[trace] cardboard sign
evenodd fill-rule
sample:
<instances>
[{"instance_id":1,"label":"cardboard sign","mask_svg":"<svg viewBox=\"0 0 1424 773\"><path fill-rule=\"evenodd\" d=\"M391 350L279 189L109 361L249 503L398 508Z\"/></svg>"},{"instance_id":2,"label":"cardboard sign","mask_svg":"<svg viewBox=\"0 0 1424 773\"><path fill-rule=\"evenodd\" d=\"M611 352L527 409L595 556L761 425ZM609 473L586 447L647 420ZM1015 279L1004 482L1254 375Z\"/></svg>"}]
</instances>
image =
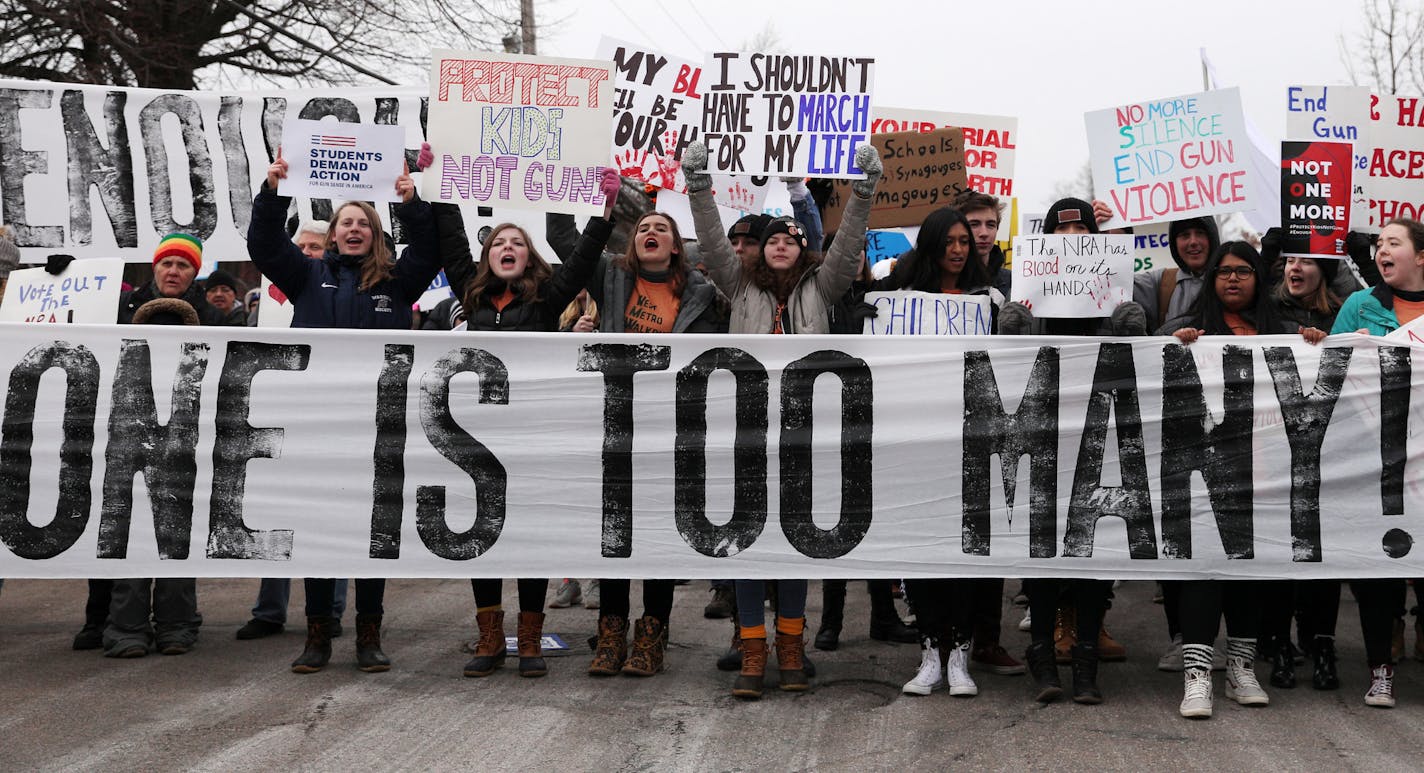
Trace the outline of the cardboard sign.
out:
<instances>
[{"instance_id":1,"label":"cardboard sign","mask_svg":"<svg viewBox=\"0 0 1424 773\"><path fill-rule=\"evenodd\" d=\"M905 233L895 230L870 230L866 232L865 252L867 262L873 266L883 260L893 259L912 248L911 240Z\"/></svg>"},{"instance_id":2,"label":"cardboard sign","mask_svg":"<svg viewBox=\"0 0 1424 773\"><path fill-rule=\"evenodd\" d=\"M1057 318L1106 317L1120 303L1132 299L1133 285L1132 235L1083 234L1079 235L1058 234L1019 237L1014 241L1015 260L1013 269L1012 300L1023 303L1038 317Z\"/></svg>"},{"instance_id":3,"label":"cardboard sign","mask_svg":"<svg viewBox=\"0 0 1424 773\"><path fill-rule=\"evenodd\" d=\"M429 201L479 202L499 206L586 215L601 214L605 199L598 187L602 168L607 164L612 132L612 66L610 62L456 51L439 49L432 52L428 134L436 160L424 175L422 196Z\"/></svg>"},{"instance_id":4,"label":"cardboard sign","mask_svg":"<svg viewBox=\"0 0 1424 773\"><path fill-rule=\"evenodd\" d=\"M1085 115L1096 198L1109 204L1114 216L1100 227L1107 228L1247 210L1252 207L1249 179L1249 148L1238 88L1231 88L1137 103L1091 112Z\"/></svg>"},{"instance_id":5,"label":"cardboard sign","mask_svg":"<svg viewBox=\"0 0 1424 773\"><path fill-rule=\"evenodd\" d=\"M702 116L700 83L702 72L700 64L651 49L604 36L600 41L597 59L613 62L612 163L623 177L648 183L663 189L685 192L686 187L680 161L683 148L699 137Z\"/></svg>"},{"instance_id":6,"label":"cardboard sign","mask_svg":"<svg viewBox=\"0 0 1424 773\"><path fill-rule=\"evenodd\" d=\"M1368 88L1353 86L1292 86L1287 89L1286 138L1300 140L1348 142L1353 146L1353 169L1363 172L1352 176L1350 204L1350 227L1363 232L1378 232L1379 225L1371 225L1368 189L1370 178L1364 171L1368 170L1373 147L1371 140L1371 96Z\"/></svg>"},{"instance_id":7,"label":"cardboard sign","mask_svg":"<svg viewBox=\"0 0 1424 773\"><path fill-rule=\"evenodd\" d=\"M1370 225L1375 232L1392 218L1424 219L1424 98L1388 95L1374 95L1371 104L1371 150L1367 191L1369 197Z\"/></svg>"},{"instance_id":8,"label":"cardboard sign","mask_svg":"<svg viewBox=\"0 0 1424 773\"><path fill-rule=\"evenodd\" d=\"M854 163L855 149L869 139L874 67L874 58L730 52L711 53L705 64L701 130L708 148L710 171L734 174L796 175L854 179L864 175Z\"/></svg>"},{"instance_id":9,"label":"cardboard sign","mask_svg":"<svg viewBox=\"0 0 1424 773\"><path fill-rule=\"evenodd\" d=\"M344 123L295 119L288 119L283 125L282 144L283 157L288 163L288 176L279 182L278 191L283 196L320 197L348 201L393 202L402 200L393 186L404 169L405 128L397 126Z\"/></svg>"},{"instance_id":10,"label":"cardboard sign","mask_svg":"<svg viewBox=\"0 0 1424 773\"><path fill-rule=\"evenodd\" d=\"M1281 255L1317 258L1347 258L1345 242L1350 227L1352 150L1350 144L1324 141L1307 142L1287 141L1282 143L1281 180Z\"/></svg>"},{"instance_id":11,"label":"cardboard sign","mask_svg":"<svg viewBox=\"0 0 1424 773\"><path fill-rule=\"evenodd\" d=\"M869 228L883 228L920 225L928 214L953 202L956 197L968 189L962 129L946 128L927 133L905 132L873 136L871 142L880 152L885 171L876 189L870 212ZM838 229L847 199L853 195L849 181L836 185L821 214L827 232Z\"/></svg>"},{"instance_id":12,"label":"cardboard sign","mask_svg":"<svg viewBox=\"0 0 1424 773\"><path fill-rule=\"evenodd\" d=\"M112 324L116 323L124 265L122 258L98 258L72 261L61 275L51 275L42 267L11 271L0 307L0 321L54 324L74 323L81 324Z\"/></svg>"},{"instance_id":13,"label":"cardboard sign","mask_svg":"<svg viewBox=\"0 0 1424 773\"><path fill-rule=\"evenodd\" d=\"M966 168L969 189L1000 197L1012 197L1016 150L1018 118L1011 117L962 113L875 107L871 134L885 134L906 131L926 132L949 127L962 128L964 139Z\"/></svg>"},{"instance_id":14,"label":"cardboard sign","mask_svg":"<svg viewBox=\"0 0 1424 773\"><path fill-rule=\"evenodd\" d=\"M865 319L863 334L879 336L926 335L946 336L957 335L989 335L993 333L993 318L991 301L986 295L965 295L911 291L877 291L866 293L864 302L876 307L877 315Z\"/></svg>"}]
</instances>

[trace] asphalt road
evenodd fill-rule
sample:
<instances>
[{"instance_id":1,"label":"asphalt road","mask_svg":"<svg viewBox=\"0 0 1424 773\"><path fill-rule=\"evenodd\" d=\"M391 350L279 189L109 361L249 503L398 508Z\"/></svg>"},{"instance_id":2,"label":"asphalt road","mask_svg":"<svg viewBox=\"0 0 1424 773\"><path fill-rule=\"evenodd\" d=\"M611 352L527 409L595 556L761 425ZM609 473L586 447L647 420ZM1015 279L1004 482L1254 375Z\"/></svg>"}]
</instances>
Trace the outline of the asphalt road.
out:
<instances>
[{"instance_id":1,"label":"asphalt road","mask_svg":"<svg viewBox=\"0 0 1424 773\"><path fill-rule=\"evenodd\" d=\"M6 770L660 770L895 770L1064 768L1090 765L1095 769L1404 770L1424 767L1416 738L1424 706L1424 664L1409 661L1399 665L1397 709L1380 711L1361 702L1368 682L1354 601L1345 593L1340 623L1341 691L1312 691L1307 666L1300 666L1301 688L1272 689L1269 708L1247 709L1225 700L1218 673L1215 718L1203 722L1178 717L1182 677L1154 669L1167 640L1161 607L1150 602L1152 583L1129 583L1120 588L1108 625L1130 650L1127 663L1103 665L1099 681L1107 701L1100 706L1032 703L1028 678L975 673L981 692L976 699L901 696L899 689L919 664L917 647L876 642L867 638L868 601L861 584L850 587L841 650L812 654L821 671L806 694L768 692L761 702L743 703L728 695L732 676L712 667L731 636L728 622L704 620L705 582L679 587L667 673L650 679L587 677L584 641L596 629L595 613L581 608L551 611L547 628L576 644L572 655L551 660L544 679L520 679L511 663L489 679L464 679L462 641L473 636L473 603L466 581L393 581L388 585L385 648L396 664L388 674L363 674L355 669L350 612L331 667L316 675L292 675L287 666L302 648L299 630L256 641L235 641L234 631L248 618L255 580L200 580L199 599L205 622L198 647L188 655L122 661L69 649L82 617L84 582L10 580L0 594L0 767ZM1016 630L1019 610L1006 610L1004 644L1020 654L1028 637ZM819 617L819 588L813 583L809 626ZM506 583L506 605L514 608L513 583Z\"/></svg>"}]
</instances>

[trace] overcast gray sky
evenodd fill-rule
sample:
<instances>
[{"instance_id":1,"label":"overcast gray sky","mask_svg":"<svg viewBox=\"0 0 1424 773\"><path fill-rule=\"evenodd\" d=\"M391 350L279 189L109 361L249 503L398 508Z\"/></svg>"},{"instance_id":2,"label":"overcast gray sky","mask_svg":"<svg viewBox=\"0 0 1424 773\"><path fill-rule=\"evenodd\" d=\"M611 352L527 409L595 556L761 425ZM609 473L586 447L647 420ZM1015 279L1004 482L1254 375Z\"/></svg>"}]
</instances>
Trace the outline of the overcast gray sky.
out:
<instances>
[{"instance_id":1,"label":"overcast gray sky","mask_svg":"<svg viewBox=\"0 0 1424 773\"><path fill-rule=\"evenodd\" d=\"M786 53L868 55L877 58L875 101L878 105L1016 116L1020 119L1016 184L1022 207L1032 210L1046 206L1056 182L1072 178L1088 159L1082 113L1124 103L1203 90L1199 49L1205 46L1224 86L1240 85L1246 112L1271 142L1280 140L1284 131L1285 90L1288 85L1349 83L1336 39L1340 32L1352 37L1362 29L1362 7L1358 0L1301 0L1297 1L1201 0L1194 2L1079 0L1075 2L879 2L869 3L745 0L558 0L541 5L541 14L566 20L540 34L540 54L591 58L602 34L656 46L670 53L699 60L710 50L737 50L770 22Z\"/></svg>"}]
</instances>

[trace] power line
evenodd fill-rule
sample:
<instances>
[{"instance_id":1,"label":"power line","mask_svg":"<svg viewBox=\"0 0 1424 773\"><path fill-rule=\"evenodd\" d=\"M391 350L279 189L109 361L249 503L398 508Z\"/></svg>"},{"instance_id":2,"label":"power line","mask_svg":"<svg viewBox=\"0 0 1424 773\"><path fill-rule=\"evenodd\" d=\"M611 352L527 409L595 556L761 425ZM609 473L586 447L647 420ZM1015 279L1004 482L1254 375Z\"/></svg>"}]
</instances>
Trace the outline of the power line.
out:
<instances>
[{"instance_id":1,"label":"power line","mask_svg":"<svg viewBox=\"0 0 1424 773\"><path fill-rule=\"evenodd\" d=\"M687 4L707 29L717 40L724 50L729 47L707 20L700 12L691 0L687 0Z\"/></svg>"},{"instance_id":2,"label":"power line","mask_svg":"<svg viewBox=\"0 0 1424 773\"><path fill-rule=\"evenodd\" d=\"M647 43L651 46L657 46L657 39L653 36L649 34L637 23L633 17L626 12L616 0L610 0L611 4L621 13L635 29L643 35Z\"/></svg>"}]
</instances>

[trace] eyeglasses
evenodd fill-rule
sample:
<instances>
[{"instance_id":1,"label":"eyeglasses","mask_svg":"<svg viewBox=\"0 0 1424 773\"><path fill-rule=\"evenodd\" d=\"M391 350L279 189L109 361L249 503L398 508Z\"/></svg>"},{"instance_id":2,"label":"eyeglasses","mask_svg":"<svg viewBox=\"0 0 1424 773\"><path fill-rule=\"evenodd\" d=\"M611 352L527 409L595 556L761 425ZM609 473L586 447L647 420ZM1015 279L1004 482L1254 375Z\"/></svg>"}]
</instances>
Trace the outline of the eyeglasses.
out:
<instances>
[{"instance_id":1,"label":"eyeglasses","mask_svg":"<svg viewBox=\"0 0 1424 773\"><path fill-rule=\"evenodd\" d=\"M1254 268L1247 266L1218 266L1215 272L1216 276L1220 278L1227 278L1234 275L1236 278L1244 280L1253 276L1255 272Z\"/></svg>"}]
</instances>

